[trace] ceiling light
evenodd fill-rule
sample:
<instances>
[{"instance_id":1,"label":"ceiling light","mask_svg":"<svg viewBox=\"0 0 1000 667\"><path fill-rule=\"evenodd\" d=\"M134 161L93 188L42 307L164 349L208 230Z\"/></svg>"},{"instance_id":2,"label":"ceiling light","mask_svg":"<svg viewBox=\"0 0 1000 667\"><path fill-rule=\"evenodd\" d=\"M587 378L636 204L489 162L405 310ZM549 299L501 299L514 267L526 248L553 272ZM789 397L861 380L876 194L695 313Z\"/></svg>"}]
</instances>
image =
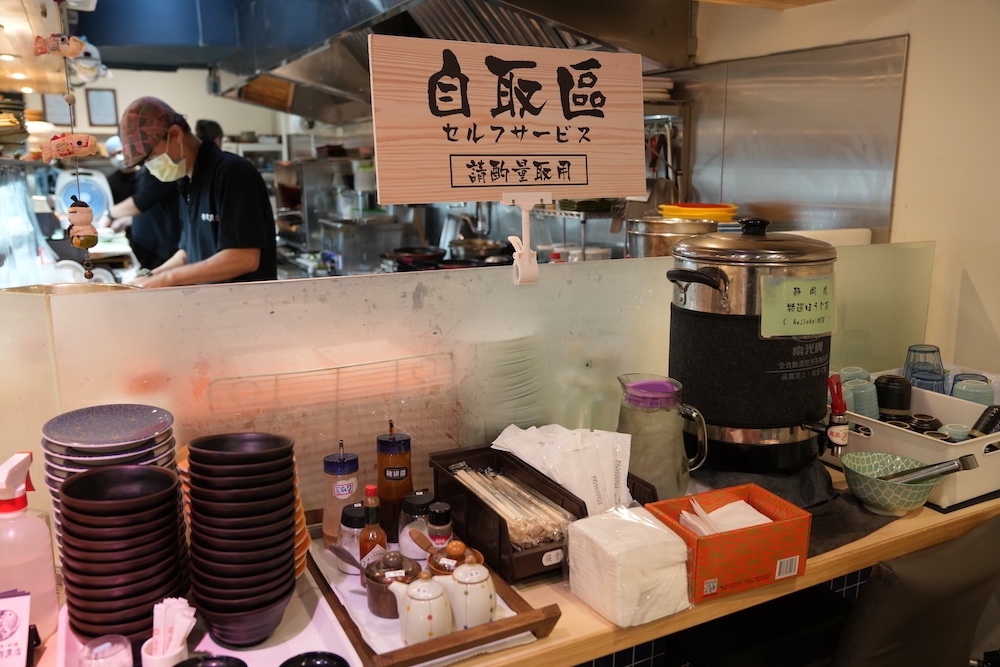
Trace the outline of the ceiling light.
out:
<instances>
[{"instance_id":1,"label":"ceiling light","mask_svg":"<svg viewBox=\"0 0 1000 667\"><path fill-rule=\"evenodd\" d=\"M25 94L29 94L34 92L34 89L30 87L26 86L20 89L21 92Z\"/></svg>"},{"instance_id":2,"label":"ceiling light","mask_svg":"<svg viewBox=\"0 0 1000 667\"><path fill-rule=\"evenodd\" d=\"M15 54L4 53L0 54L0 61L11 61L15 60L15 58L19 57L15 55Z\"/></svg>"},{"instance_id":3,"label":"ceiling light","mask_svg":"<svg viewBox=\"0 0 1000 667\"><path fill-rule=\"evenodd\" d=\"M12 76L10 77L16 80L23 80L28 78L26 74L20 72L16 72L10 75Z\"/></svg>"}]
</instances>

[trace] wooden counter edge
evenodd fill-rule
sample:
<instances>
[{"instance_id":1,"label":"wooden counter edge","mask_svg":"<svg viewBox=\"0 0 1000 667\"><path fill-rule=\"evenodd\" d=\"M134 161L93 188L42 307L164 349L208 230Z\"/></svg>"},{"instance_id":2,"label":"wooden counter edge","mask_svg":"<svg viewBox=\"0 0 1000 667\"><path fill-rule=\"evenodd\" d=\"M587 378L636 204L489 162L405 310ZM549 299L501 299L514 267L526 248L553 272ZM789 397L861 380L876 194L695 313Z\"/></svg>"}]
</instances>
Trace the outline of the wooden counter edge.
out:
<instances>
[{"instance_id":1,"label":"wooden counter edge","mask_svg":"<svg viewBox=\"0 0 1000 667\"><path fill-rule=\"evenodd\" d=\"M859 540L808 560L805 574L800 577L698 604L689 609L640 626L620 628L603 619L569 591L568 581L533 583L521 588L521 595L535 608L558 602L563 613L558 626L549 638L494 654L479 656L457 663L463 667L493 667L521 665L527 660L548 666L572 666L668 635L672 633L862 569L878 562L922 549L958 536L1000 512L1000 498L949 513L943 513L924 507Z\"/></svg>"}]
</instances>

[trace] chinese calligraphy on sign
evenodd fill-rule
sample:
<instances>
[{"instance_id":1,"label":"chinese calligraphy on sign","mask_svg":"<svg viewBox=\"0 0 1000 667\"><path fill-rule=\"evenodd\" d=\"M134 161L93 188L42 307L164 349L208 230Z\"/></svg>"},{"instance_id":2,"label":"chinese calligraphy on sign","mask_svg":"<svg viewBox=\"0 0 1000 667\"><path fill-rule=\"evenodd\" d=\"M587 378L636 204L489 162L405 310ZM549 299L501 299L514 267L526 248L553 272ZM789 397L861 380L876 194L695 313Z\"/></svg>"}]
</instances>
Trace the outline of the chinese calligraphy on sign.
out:
<instances>
[{"instance_id":1,"label":"chinese calligraphy on sign","mask_svg":"<svg viewBox=\"0 0 1000 667\"><path fill-rule=\"evenodd\" d=\"M766 338L780 336L818 336L832 333L835 329L834 279L831 275L811 277L764 276L761 279L761 336Z\"/></svg>"},{"instance_id":2,"label":"chinese calligraphy on sign","mask_svg":"<svg viewBox=\"0 0 1000 667\"><path fill-rule=\"evenodd\" d=\"M467 43L373 35L369 36L379 199L383 203L411 203L425 201L490 201L526 188L544 188L560 198L639 196L644 193L641 63L636 55Z\"/></svg>"}]
</instances>

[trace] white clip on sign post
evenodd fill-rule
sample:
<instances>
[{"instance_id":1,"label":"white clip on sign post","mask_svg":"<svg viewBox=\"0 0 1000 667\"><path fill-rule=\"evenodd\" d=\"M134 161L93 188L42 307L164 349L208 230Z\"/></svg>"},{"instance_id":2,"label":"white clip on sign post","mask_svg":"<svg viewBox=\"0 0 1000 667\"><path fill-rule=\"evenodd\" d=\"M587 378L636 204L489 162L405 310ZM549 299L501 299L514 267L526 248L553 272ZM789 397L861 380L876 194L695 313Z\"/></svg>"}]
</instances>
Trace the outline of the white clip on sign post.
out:
<instances>
[{"instance_id":1,"label":"white clip on sign post","mask_svg":"<svg viewBox=\"0 0 1000 667\"><path fill-rule=\"evenodd\" d=\"M530 208L559 199L644 196L645 184L641 60L638 55L431 40L370 34L369 45L378 199L381 204L464 201L499 201L522 208L522 238L509 237L515 249L515 283L537 282L537 261L530 245Z\"/></svg>"}]
</instances>

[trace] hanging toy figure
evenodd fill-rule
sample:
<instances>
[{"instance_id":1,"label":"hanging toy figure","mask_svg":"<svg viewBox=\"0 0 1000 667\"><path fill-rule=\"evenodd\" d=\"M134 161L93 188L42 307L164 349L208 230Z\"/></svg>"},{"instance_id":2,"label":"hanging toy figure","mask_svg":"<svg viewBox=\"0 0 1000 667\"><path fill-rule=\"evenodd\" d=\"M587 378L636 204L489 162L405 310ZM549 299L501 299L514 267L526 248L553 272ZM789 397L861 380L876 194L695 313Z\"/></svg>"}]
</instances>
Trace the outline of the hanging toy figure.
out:
<instances>
[{"instance_id":1,"label":"hanging toy figure","mask_svg":"<svg viewBox=\"0 0 1000 667\"><path fill-rule=\"evenodd\" d=\"M92 224L93 220L93 211L87 203L72 195L73 202L68 209L68 216L70 225L67 231L73 246L85 250L85 258L83 264L85 271L84 275L88 280L93 277L92 266L88 249L95 246L98 242L98 232Z\"/></svg>"},{"instance_id":2,"label":"hanging toy figure","mask_svg":"<svg viewBox=\"0 0 1000 667\"><path fill-rule=\"evenodd\" d=\"M58 54L66 58L74 58L80 55L86 47L86 43L77 37L59 33L52 33L47 38L39 35L35 35L34 46L34 55L39 56L49 54Z\"/></svg>"},{"instance_id":3,"label":"hanging toy figure","mask_svg":"<svg viewBox=\"0 0 1000 667\"><path fill-rule=\"evenodd\" d=\"M83 134L67 134L55 135L48 143L41 145L42 158L44 162L48 162L55 158L63 159L68 158L95 155L97 151L97 140L93 135Z\"/></svg>"}]
</instances>

